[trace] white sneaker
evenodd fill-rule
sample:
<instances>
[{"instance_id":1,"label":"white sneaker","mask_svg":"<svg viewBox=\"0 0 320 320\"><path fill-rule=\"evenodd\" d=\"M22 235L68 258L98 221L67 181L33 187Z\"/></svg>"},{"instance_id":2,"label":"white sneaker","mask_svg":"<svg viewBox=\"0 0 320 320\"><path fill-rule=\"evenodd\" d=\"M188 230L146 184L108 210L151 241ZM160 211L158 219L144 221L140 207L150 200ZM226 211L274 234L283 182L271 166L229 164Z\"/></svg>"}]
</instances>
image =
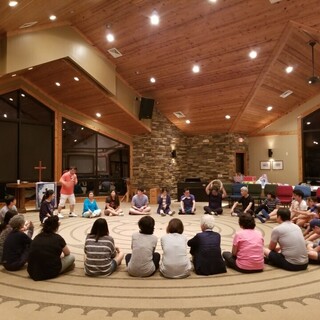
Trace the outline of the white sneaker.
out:
<instances>
[{"instance_id":1,"label":"white sneaker","mask_svg":"<svg viewBox=\"0 0 320 320\"><path fill-rule=\"evenodd\" d=\"M161 216L165 216L166 215L163 210L160 210L160 214Z\"/></svg>"},{"instance_id":2,"label":"white sneaker","mask_svg":"<svg viewBox=\"0 0 320 320\"><path fill-rule=\"evenodd\" d=\"M230 215L237 217L238 215L238 214L234 212Z\"/></svg>"},{"instance_id":3,"label":"white sneaker","mask_svg":"<svg viewBox=\"0 0 320 320\"><path fill-rule=\"evenodd\" d=\"M173 216L175 213L175 211L170 211L168 214L171 216Z\"/></svg>"},{"instance_id":4,"label":"white sneaker","mask_svg":"<svg viewBox=\"0 0 320 320\"><path fill-rule=\"evenodd\" d=\"M124 216L124 214L125 213L121 212L117 215L120 216Z\"/></svg>"},{"instance_id":5,"label":"white sneaker","mask_svg":"<svg viewBox=\"0 0 320 320\"><path fill-rule=\"evenodd\" d=\"M57 215L59 219L63 219L64 218L63 214L59 213L57 214L59 215Z\"/></svg>"},{"instance_id":6,"label":"white sneaker","mask_svg":"<svg viewBox=\"0 0 320 320\"><path fill-rule=\"evenodd\" d=\"M69 217L77 217L77 214L73 212L71 213L69 213Z\"/></svg>"}]
</instances>

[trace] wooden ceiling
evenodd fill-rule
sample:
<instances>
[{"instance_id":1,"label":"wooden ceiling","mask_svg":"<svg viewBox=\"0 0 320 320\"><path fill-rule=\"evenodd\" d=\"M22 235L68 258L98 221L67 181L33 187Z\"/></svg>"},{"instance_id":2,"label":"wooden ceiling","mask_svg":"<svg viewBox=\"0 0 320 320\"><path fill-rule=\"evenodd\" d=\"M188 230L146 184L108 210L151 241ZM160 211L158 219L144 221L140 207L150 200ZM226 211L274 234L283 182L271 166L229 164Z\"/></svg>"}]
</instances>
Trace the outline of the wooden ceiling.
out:
<instances>
[{"instance_id":1,"label":"wooden ceiling","mask_svg":"<svg viewBox=\"0 0 320 320\"><path fill-rule=\"evenodd\" d=\"M308 80L312 75L310 40L315 40L315 73L320 76L320 9L319 0L283 0L272 5L269 0L219 0L215 3L204 0L99 0L89 1L67 0L46 1L20 0L17 7L10 8L5 0L0 2L0 34L12 35L21 32L20 26L28 22L37 21L36 25L27 31L66 25L71 25L84 35L86 39L113 63L119 76L141 96L155 98L156 108L187 135L235 132L252 135L316 95L320 93L320 83L309 85ZM137 119L126 113L109 94L89 78L79 86L74 85L61 93L46 80L49 74L58 73L64 77L75 72L83 73L65 58L45 64L29 72L18 74L26 81L59 102L84 114L92 115L92 111L98 112L103 106L108 116L98 120L132 135L147 132ZM150 26L149 17L154 9L160 14L160 25ZM110 25L116 39L111 45L105 40L106 25ZM106 51L114 46L122 53L122 57L115 59ZM191 68L196 62L202 70L197 74L193 74ZM252 60L247 56L252 49L257 51L257 58ZM292 94L285 100L279 94L292 89ZM9 75L0 77L0 86L10 79ZM186 117L178 119L172 112L181 111ZM291 75L284 71L288 65L295 67ZM49 14L56 14L56 22L48 22ZM265 111L268 105L274 106L271 112ZM156 77L156 83L150 83L150 77ZM231 116L230 120L224 119L227 114ZM185 123L186 118L190 120L190 124Z\"/></svg>"}]
</instances>

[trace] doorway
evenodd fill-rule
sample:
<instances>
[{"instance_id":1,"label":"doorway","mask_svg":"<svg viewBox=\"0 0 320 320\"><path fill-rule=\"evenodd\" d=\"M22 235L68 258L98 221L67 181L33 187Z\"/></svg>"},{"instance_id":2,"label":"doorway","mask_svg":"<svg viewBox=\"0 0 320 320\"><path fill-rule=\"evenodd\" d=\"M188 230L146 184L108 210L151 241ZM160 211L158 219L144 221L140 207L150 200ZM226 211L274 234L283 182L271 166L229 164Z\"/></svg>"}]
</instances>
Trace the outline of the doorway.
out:
<instances>
[{"instance_id":1,"label":"doorway","mask_svg":"<svg viewBox=\"0 0 320 320\"><path fill-rule=\"evenodd\" d=\"M246 174L245 169L245 153L236 153L236 170L234 171L242 173L244 175Z\"/></svg>"}]
</instances>

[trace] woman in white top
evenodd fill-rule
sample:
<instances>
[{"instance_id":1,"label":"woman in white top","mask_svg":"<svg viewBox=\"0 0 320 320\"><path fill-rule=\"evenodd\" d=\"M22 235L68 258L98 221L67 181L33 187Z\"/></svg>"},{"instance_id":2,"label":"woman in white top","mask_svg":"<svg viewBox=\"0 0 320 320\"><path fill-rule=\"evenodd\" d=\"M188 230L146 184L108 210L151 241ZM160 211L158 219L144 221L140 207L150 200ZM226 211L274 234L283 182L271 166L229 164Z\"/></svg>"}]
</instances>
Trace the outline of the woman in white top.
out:
<instances>
[{"instance_id":1,"label":"woman in white top","mask_svg":"<svg viewBox=\"0 0 320 320\"><path fill-rule=\"evenodd\" d=\"M161 237L161 244L163 251L162 260L160 266L160 271L163 276L169 278L184 278L190 276L190 271L192 267L190 260L187 255L187 238L183 235L184 227L182 221L179 219L175 218L170 220L167 229L167 234Z\"/></svg>"}]
</instances>

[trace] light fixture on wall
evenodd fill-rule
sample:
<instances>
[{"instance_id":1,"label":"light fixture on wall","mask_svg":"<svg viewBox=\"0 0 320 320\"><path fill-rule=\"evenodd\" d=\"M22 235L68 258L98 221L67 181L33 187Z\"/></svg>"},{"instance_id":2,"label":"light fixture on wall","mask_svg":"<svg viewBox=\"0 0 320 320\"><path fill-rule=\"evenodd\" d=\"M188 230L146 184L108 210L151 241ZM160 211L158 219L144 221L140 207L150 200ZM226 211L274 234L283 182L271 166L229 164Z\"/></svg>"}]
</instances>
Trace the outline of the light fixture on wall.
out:
<instances>
[{"instance_id":1,"label":"light fixture on wall","mask_svg":"<svg viewBox=\"0 0 320 320\"><path fill-rule=\"evenodd\" d=\"M268 157L271 158L272 158L273 154L273 153L272 149L268 149Z\"/></svg>"},{"instance_id":2,"label":"light fixture on wall","mask_svg":"<svg viewBox=\"0 0 320 320\"><path fill-rule=\"evenodd\" d=\"M177 157L176 150L175 149L171 151L171 158L174 159Z\"/></svg>"}]
</instances>

